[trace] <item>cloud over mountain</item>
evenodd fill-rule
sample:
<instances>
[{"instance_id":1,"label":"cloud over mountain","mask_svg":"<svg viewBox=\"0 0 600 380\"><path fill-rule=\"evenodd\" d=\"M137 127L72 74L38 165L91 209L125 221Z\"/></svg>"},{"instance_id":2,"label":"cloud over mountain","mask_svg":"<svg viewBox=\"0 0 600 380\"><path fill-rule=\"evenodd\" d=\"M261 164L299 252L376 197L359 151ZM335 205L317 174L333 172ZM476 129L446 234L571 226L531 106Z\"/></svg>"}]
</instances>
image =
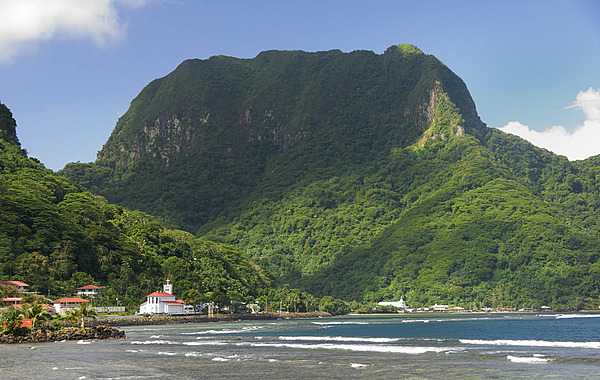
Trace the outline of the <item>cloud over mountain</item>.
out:
<instances>
[{"instance_id":1,"label":"cloud over mountain","mask_svg":"<svg viewBox=\"0 0 600 380\"><path fill-rule=\"evenodd\" d=\"M579 109L584 113L585 117L584 123L573 130L568 130L562 126L554 126L539 131L531 128L517 121L511 121L499 129L505 132L513 134L523 138L535 145L549 150L557 154L563 155L572 160L577 160L600 154L600 90L590 88L587 90L579 92L575 100L568 108L575 108Z\"/></svg>"},{"instance_id":2,"label":"cloud over mountain","mask_svg":"<svg viewBox=\"0 0 600 380\"><path fill-rule=\"evenodd\" d=\"M119 8L124 7L139 7L146 4L146 0L95 0L91 1L75 0L0 0L0 14L2 18L0 25L0 61L9 61L13 59L24 50L34 48L37 43L58 37L83 38L88 38L100 45L116 40L124 34L125 27L119 18Z\"/></svg>"}]
</instances>

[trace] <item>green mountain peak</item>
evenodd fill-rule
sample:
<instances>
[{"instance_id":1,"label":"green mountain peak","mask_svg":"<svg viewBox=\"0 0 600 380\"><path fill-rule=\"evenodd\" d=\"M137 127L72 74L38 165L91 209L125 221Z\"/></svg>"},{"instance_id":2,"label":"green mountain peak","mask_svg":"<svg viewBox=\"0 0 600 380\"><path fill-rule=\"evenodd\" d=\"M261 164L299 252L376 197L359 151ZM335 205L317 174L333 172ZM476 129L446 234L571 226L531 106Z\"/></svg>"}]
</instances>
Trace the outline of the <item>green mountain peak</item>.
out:
<instances>
[{"instance_id":1,"label":"green mountain peak","mask_svg":"<svg viewBox=\"0 0 600 380\"><path fill-rule=\"evenodd\" d=\"M2 139L18 146L20 146L16 131L16 122L9 108L5 104L0 103L0 139Z\"/></svg>"}]
</instances>

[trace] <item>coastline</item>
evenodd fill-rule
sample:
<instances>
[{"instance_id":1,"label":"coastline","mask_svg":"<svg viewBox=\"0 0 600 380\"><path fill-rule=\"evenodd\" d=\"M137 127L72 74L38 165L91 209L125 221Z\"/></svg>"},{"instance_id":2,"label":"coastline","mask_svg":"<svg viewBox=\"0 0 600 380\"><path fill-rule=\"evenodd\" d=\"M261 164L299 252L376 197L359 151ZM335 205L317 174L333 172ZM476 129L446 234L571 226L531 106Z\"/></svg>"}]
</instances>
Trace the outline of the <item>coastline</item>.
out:
<instances>
[{"instance_id":1,"label":"coastline","mask_svg":"<svg viewBox=\"0 0 600 380\"><path fill-rule=\"evenodd\" d=\"M37 330L25 335L0 334L0 344L45 343L52 342L73 341L115 339L126 339L125 332L110 326L102 325L98 325L93 327L88 327L84 329L69 327L64 328L57 331L47 330Z\"/></svg>"},{"instance_id":2,"label":"coastline","mask_svg":"<svg viewBox=\"0 0 600 380\"><path fill-rule=\"evenodd\" d=\"M245 320L267 320L290 319L327 318L333 316L329 313L323 312L293 313L284 312L280 313L236 314L218 314L210 318L206 315L159 315L145 316L139 315L117 316L99 316L96 320L88 322L92 326L98 326L102 325L116 327L134 326L155 325L174 324L195 323L224 322L231 322Z\"/></svg>"}]
</instances>

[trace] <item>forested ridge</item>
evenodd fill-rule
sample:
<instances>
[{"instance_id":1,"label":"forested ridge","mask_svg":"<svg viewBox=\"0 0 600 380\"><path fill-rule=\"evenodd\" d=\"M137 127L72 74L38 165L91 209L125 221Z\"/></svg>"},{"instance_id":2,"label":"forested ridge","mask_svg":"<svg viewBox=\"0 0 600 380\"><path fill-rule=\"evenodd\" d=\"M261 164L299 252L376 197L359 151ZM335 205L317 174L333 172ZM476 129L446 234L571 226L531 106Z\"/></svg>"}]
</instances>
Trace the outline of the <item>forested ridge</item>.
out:
<instances>
[{"instance_id":1,"label":"forested ridge","mask_svg":"<svg viewBox=\"0 0 600 380\"><path fill-rule=\"evenodd\" d=\"M380 54L366 51L340 52L267 51L250 60L219 56L204 60L187 60L165 77L151 82L134 100L93 163L67 164L62 174L87 189L116 203L152 214L162 222L181 228L203 239L234 247L264 268L276 284L298 287L315 293L365 301L404 297L415 307L437 302L471 306L538 307L545 304L564 309L596 308L600 301L600 231L597 213L600 206L599 158L573 162L484 125L464 83L440 61L410 45L397 45Z\"/></svg>"}]
</instances>

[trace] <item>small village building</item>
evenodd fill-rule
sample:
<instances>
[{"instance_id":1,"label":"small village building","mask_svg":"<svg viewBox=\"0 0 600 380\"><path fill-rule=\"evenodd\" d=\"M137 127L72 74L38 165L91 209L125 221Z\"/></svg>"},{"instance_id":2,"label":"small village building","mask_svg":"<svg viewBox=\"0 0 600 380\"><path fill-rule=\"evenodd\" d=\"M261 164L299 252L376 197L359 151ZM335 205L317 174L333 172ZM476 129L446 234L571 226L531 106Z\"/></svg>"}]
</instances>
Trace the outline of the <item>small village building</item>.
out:
<instances>
[{"instance_id":1,"label":"small village building","mask_svg":"<svg viewBox=\"0 0 600 380\"><path fill-rule=\"evenodd\" d=\"M449 307L447 304L436 304L432 306L431 309L436 312L444 312L448 311Z\"/></svg>"},{"instance_id":2,"label":"small village building","mask_svg":"<svg viewBox=\"0 0 600 380\"><path fill-rule=\"evenodd\" d=\"M4 306L20 307L22 304L22 298L20 297L4 297L6 298L2 298L1 300Z\"/></svg>"},{"instance_id":3,"label":"small village building","mask_svg":"<svg viewBox=\"0 0 600 380\"><path fill-rule=\"evenodd\" d=\"M0 286L13 287L15 287L18 291L23 292L27 291L27 289L29 286L28 284L22 281L16 280L0 280Z\"/></svg>"},{"instance_id":4,"label":"small village building","mask_svg":"<svg viewBox=\"0 0 600 380\"><path fill-rule=\"evenodd\" d=\"M100 292L105 287L91 284L90 284L77 288L77 295L82 297L95 298Z\"/></svg>"},{"instance_id":5,"label":"small village building","mask_svg":"<svg viewBox=\"0 0 600 380\"><path fill-rule=\"evenodd\" d=\"M464 312L465 310L465 308L458 306L451 306L453 307L449 307L448 310L450 312Z\"/></svg>"},{"instance_id":6,"label":"small village building","mask_svg":"<svg viewBox=\"0 0 600 380\"><path fill-rule=\"evenodd\" d=\"M399 310L405 310L407 309L407 305L402 296L399 301L384 301L378 302L379 307L380 306L390 306L395 308Z\"/></svg>"},{"instance_id":7,"label":"small village building","mask_svg":"<svg viewBox=\"0 0 600 380\"><path fill-rule=\"evenodd\" d=\"M60 315L64 315L71 310L79 308L81 304L90 302L89 300L76 297L66 297L54 301L53 304L55 312Z\"/></svg>"},{"instance_id":8,"label":"small village building","mask_svg":"<svg viewBox=\"0 0 600 380\"><path fill-rule=\"evenodd\" d=\"M168 279L163 286L163 291L152 292L146 295L146 301L140 305L139 314L185 314L185 302L182 300L178 300L173 292L172 285Z\"/></svg>"}]
</instances>

